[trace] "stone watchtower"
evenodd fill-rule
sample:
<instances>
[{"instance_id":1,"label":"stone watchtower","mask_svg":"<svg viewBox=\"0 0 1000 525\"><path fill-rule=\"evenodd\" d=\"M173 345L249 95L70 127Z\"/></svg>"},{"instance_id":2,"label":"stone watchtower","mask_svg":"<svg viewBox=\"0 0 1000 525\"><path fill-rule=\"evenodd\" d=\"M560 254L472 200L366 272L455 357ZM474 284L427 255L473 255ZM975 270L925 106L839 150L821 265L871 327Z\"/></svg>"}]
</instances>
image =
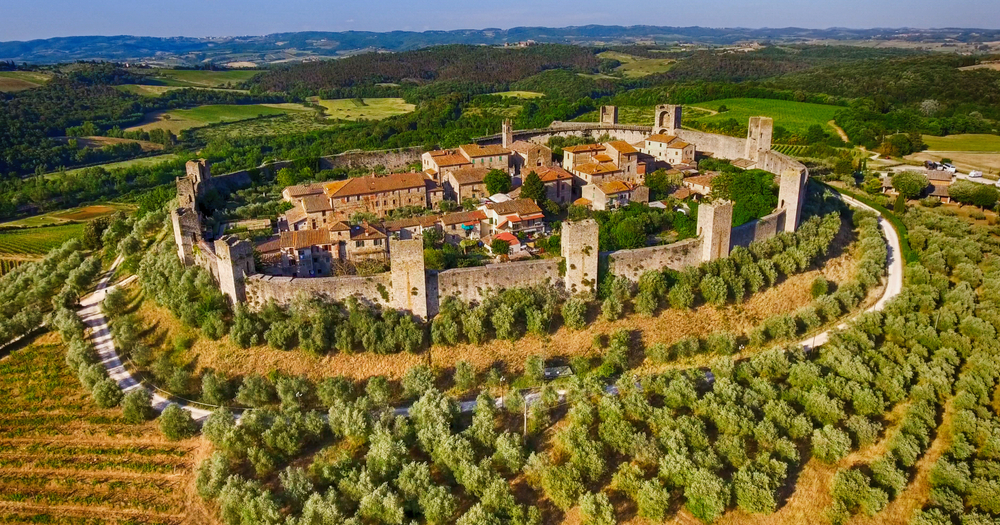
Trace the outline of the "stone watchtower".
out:
<instances>
[{"instance_id":1,"label":"stone watchtower","mask_svg":"<svg viewBox=\"0 0 1000 525\"><path fill-rule=\"evenodd\" d=\"M513 133L512 124L510 119L504 119L502 123L502 148L509 148L513 142Z\"/></svg>"},{"instance_id":2,"label":"stone watchtower","mask_svg":"<svg viewBox=\"0 0 1000 525\"><path fill-rule=\"evenodd\" d=\"M795 169L789 169L782 172L780 177L778 209L785 208L785 212L784 231L793 232L797 229L804 199L804 191L806 187L806 173Z\"/></svg>"},{"instance_id":3,"label":"stone watchtower","mask_svg":"<svg viewBox=\"0 0 1000 525\"><path fill-rule=\"evenodd\" d=\"M561 254L564 259L565 271L563 279L566 291L572 294L596 291L598 272L599 244L599 226L592 218L576 222L566 222L562 223L561 240Z\"/></svg>"},{"instance_id":4,"label":"stone watchtower","mask_svg":"<svg viewBox=\"0 0 1000 525\"><path fill-rule=\"evenodd\" d=\"M200 187L204 181L208 180L211 176L210 162L205 159L195 159L187 162L185 166L186 170L186 174L188 178L192 179L196 187Z\"/></svg>"},{"instance_id":5,"label":"stone watchtower","mask_svg":"<svg viewBox=\"0 0 1000 525\"><path fill-rule=\"evenodd\" d=\"M616 106L606 105L600 107L600 124L605 125L618 125L618 109Z\"/></svg>"},{"instance_id":6,"label":"stone watchtower","mask_svg":"<svg viewBox=\"0 0 1000 525\"><path fill-rule=\"evenodd\" d=\"M228 296L234 305L246 302L246 288L245 281L248 276L256 273L253 255L253 245L248 241L243 240L233 235L225 235L214 242L215 253L218 259L218 280L221 291Z\"/></svg>"},{"instance_id":7,"label":"stone watchtower","mask_svg":"<svg viewBox=\"0 0 1000 525\"><path fill-rule=\"evenodd\" d=\"M171 220L173 228L174 236L178 251L178 257L185 266L189 266L194 264L194 256L193 247L198 241L200 233L200 222L196 210L186 207L182 207L171 210Z\"/></svg>"},{"instance_id":8,"label":"stone watchtower","mask_svg":"<svg viewBox=\"0 0 1000 525\"><path fill-rule=\"evenodd\" d=\"M732 221L733 203L723 201L721 202L700 204L698 211L697 226L698 236L702 239L701 254L701 261L705 262L729 256Z\"/></svg>"},{"instance_id":9,"label":"stone watchtower","mask_svg":"<svg viewBox=\"0 0 1000 525\"><path fill-rule=\"evenodd\" d=\"M655 116L653 130L653 134L662 134L671 136L675 136L677 131L681 129L682 113L682 107L678 105L658 105L655 109Z\"/></svg>"},{"instance_id":10,"label":"stone watchtower","mask_svg":"<svg viewBox=\"0 0 1000 525\"><path fill-rule=\"evenodd\" d=\"M425 320L428 316L427 283L424 260L423 244L422 235L415 235L413 239L402 240L394 238L390 240L390 264L392 295L392 306L398 309L407 310L420 319Z\"/></svg>"},{"instance_id":11,"label":"stone watchtower","mask_svg":"<svg viewBox=\"0 0 1000 525\"><path fill-rule=\"evenodd\" d=\"M765 154L771 150L771 145L774 125L772 118L766 117L751 117L749 121L748 130L748 135L746 145L745 158L755 163L761 163Z\"/></svg>"}]
</instances>

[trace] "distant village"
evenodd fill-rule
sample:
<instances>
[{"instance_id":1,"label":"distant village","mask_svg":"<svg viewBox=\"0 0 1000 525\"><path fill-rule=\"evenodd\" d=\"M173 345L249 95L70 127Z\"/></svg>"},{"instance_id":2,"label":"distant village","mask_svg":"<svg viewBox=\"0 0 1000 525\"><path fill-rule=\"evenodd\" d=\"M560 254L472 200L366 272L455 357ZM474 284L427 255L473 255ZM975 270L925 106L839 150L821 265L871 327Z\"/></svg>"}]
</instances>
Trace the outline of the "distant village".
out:
<instances>
[{"instance_id":1,"label":"distant village","mask_svg":"<svg viewBox=\"0 0 1000 525\"><path fill-rule=\"evenodd\" d=\"M297 277L332 276L340 263L357 264L372 260L389 261L389 237L408 239L434 229L447 244L484 247L489 256L513 260L533 257L533 242L538 236L551 234L544 212L535 200L521 197L524 180L532 171L541 179L547 199L561 206L573 204L598 211L611 210L636 202L663 208L666 202L650 202L650 191L644 184L647 174L662 168L683 178L683 184L670 197L681 200L710 194L714 173L698 173L695 146L669 133L672 128L660 129L634 144L620 140L564 147L561 165L555 163L552 150L545 145L514 139L510 121L503 122L501 144L489 145L470 144L422 153L420 172L373 175L329 182L290 186L283 189L282 198L294 206L278 219L278 236L257 246L268 266L266 272ZM486 175L500 170L509 178L511 190L507 193L489 194ZM387 220L393 210L415 207L438 211L405 219ZM352 224L351 217L360 212L378 219ZM506 242L508 253L493 253L494 239ZM444 200L455 204L446 208L464 211L440 212ZM615 113L615 107L604 107L601 114Z\"/></svg>"}]
</instances>

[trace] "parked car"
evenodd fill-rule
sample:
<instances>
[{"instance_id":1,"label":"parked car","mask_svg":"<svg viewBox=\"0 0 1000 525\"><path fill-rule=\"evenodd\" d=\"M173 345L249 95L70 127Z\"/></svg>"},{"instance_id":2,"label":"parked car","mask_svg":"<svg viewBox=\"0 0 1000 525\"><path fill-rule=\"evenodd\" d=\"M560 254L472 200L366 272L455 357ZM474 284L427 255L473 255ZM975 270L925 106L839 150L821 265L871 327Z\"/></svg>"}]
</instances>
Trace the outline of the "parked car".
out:
<instances>
[{"instance_id":1,"label":"parked car","mask_svg":"<svg viewBox=\"0 0 1000 525\"><path fill-rule=\"evenodd\" d=\"M968 176L970 178L981 178L983 175L982 171L977 170L973 170L972 172L971 170Z\"/></svg>"},{"instance_id":2,"label":"parked car","mask_svg":"<svg viewBox=\"0 0 1000 525\"><path fill-rule=\"evenodd\" d=\"M946 171L953 174L957 173L957 168L951 164L943 163L940 166L942 171Z\"/></svg>"}]
</instances>

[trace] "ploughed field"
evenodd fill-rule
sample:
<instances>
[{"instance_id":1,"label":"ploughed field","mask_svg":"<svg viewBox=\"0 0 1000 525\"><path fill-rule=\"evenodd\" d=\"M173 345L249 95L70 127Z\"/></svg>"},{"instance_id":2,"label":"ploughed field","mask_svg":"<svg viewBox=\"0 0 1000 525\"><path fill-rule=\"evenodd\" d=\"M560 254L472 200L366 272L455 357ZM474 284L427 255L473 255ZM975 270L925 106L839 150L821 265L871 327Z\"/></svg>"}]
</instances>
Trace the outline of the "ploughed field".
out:
<instances>
[{"instance_id":1,"label":"ploughed field","mask_svg":"<svg viewBox=\"0 0 1000 525\"><path fill-rule=\"evenodd\" d=\"M190 522L188 489L194 458L195 441L166 442L153 421L139 426L125 424L120 409L103 410L97 407L65 363L65 348L54 334L46 334L0 361L0 396L5 400L0 406L0 523L63 523L116 524L129 523L178 524Z\"/></svg>"}]
</instances>

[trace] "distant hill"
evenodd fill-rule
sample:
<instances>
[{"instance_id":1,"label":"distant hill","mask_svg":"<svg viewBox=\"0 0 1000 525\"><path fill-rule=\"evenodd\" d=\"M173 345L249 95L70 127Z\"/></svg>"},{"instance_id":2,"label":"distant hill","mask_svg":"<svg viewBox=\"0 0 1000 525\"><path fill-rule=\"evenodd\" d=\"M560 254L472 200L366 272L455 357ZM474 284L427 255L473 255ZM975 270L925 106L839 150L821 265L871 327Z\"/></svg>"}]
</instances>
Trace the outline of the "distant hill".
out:
<instances>
[{"instance_id":1,"label":"distant hill","mask_svg":"<svg viewBox=\"0 0 1000 525\"><path fill-rule=\"evenodd\" d=\"M791 28L767 29L639 26L609 26L590 25L564 28L520 27L506 30L496 29L413 32L402 31L381 32L307 32L283 33L260 36L210 38L118 36L84 36L55 38L22 42L0 42L0 60L35 63L54 63L81 60L107 60L151 63L155 65L181 65L250 63L260 65L338 57L374 50L401 51L445 44L502 45L528 41L584 45L619 45L641 43L717 45L732 45L747 42L766 42L785 43L819 41L888 41L908 43L940 43L942 47L960 45L976 51L977 43L1000 41L1000 30L950 29L813 29Z\"/></svg>"}]
</instances>

